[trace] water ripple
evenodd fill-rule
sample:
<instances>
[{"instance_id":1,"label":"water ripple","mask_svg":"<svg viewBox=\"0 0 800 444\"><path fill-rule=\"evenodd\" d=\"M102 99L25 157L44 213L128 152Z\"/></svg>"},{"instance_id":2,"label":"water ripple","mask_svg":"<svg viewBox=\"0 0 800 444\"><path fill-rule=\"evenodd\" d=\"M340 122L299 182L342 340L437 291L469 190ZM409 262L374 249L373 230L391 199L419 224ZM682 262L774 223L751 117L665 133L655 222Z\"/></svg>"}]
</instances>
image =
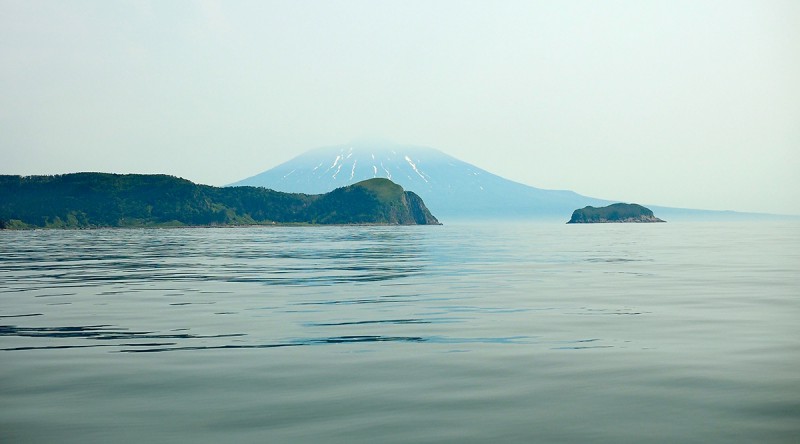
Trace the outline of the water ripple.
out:
<instances>
[{"instance_id":1,"label":"water ripple","mask_svg":"<svg viewBox=\"0 0 800 444\"><path fill-rule=\"evenodd\" d=\"M129 331L125 329L109 328L114 326L108 325L74 326L52 327L21 327L10 325L0 325L0 336L8 336L42 338L81 338L97 340L142 339L200 339L234 337L246 336L242 333L230 334L203 335L183 334L165 334L148 331Z\"/></svg>"}]
</instances>

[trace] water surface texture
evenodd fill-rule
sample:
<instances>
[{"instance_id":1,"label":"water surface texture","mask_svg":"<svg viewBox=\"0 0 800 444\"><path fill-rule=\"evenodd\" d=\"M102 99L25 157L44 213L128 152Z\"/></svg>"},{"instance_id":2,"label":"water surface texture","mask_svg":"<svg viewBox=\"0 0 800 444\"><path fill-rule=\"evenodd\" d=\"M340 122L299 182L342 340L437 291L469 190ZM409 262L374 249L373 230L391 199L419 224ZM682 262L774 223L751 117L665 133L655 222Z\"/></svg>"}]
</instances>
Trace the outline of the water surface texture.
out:
<instances>
[{"instance_id":1,"label":"water surface texture","mask_svg":"<svg viewBox=\"0 0 800 444\"><path fill-rule=\"evenodd\" d=\"M294 227L0 232L0 442L42 443L169 442L216 443L531 442L788 443L800 440L800 227L795 223L670 223L589 225L531 224L456 224L437 227Z\"/></svg>"}]
</instances>

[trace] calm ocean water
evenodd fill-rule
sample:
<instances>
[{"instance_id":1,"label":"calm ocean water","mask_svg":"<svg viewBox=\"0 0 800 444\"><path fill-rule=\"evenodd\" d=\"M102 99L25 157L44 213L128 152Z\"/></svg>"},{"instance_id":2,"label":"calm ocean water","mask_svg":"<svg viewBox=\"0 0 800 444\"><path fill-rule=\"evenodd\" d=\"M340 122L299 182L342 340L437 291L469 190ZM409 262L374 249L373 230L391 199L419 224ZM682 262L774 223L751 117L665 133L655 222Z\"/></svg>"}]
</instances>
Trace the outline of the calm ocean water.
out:
<instances>
[{"instance_id":1,"label":"calm ocean water","mask_svg":"<svg viewBox=\"0 0 800 444\"><path fill-rule=\"evenodd\" d=\"M338 227L0 232L0 443L219 443L531 442L800 443L800 223L763 223L574 224L455 224L438 227Z\"/></svg>"}]
</instances>

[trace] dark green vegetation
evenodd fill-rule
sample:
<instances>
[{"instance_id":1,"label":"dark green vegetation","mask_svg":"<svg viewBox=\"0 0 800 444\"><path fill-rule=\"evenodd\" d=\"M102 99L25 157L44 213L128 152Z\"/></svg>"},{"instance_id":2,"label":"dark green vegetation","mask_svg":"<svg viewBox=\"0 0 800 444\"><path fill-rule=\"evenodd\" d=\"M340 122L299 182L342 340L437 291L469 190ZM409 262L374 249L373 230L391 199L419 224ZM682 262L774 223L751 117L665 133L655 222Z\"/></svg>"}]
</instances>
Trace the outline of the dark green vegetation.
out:
<instances>
[{"instance_id":1,"label":"dark green vegetation","mask_svg":"<svg viewBox=\"0 0 800 444\"><path fill-rule=\"evenodd\" d=\"M372 179L317 195L283 193L264 188L247 186L222 188L195 184L187 180L165 175L125 175L102 173L76 173L53 176L18 176L0 175L0 228L55 228L208 226L269 224L438 224L419 197L386 179Z\"/></svg>"},{"instance_id":2,"label":"dark green vegetation","mask_svg":"<svg viewBox=\"0 0 800 444\"><path fill-rule=\"evenodd\" d=\"M602 223L625 222L637 223L648 222L664 222L662 219L656 218L651 210L638 204L633 204L618 203L599 208L590 206L574 211L570 220L568 223Z\"/></svg>"}]
</instances>

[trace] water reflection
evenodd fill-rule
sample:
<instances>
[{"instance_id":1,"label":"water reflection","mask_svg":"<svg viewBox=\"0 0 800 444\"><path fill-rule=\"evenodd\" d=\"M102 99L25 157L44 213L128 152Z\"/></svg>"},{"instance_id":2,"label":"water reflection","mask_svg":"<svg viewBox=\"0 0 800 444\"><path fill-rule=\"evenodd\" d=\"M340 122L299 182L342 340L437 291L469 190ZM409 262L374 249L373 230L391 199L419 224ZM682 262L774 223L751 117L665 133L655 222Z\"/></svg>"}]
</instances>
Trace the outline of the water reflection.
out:
<instances>
[{"instance_id":1,"label":"water reflection","mask_svg":"<svg viewBox=\"0 0 800 444\"><path fill-rule=\"evenodd\" d=\"M459 344L531 344L530 338L525 336L513 337L465 338L430 336L394 336L372 335L345 335L341 336L301 338L278 343L260 344L228 344L216 345L164 347L145 349L120 349L119 352L130 353L149 353L200 350L245 349L255 349L328 345L398 342L407 343L423 343L448 345ZM576 349L593 347L572 347ZM566 347L554 347L558 349L566 349ZM574 342L587 342L583 340Z\"/></svg>"},{"instance_id":2,"label":"water reflection","mask_svg":"<svg viewBox=\"0 0 800 444\"><path fill-rule=\"evenodd\" d=\"M17 312L0 314L0 318L18 320L19 325L0 326L0 337L6 337L5 351L103 347L116 351L139 353L190 350L250 349L349 344L410 343L437 345L497 344L565 349L612 346L581 343L584 339L565 340L505 334L470 336L469 329L494 323L507 325L507 331L528 331L528 319L545 314L587 315L591 314L640 315L644 312L627 308L576 308L508 303L508 298L519 297L513 290L495 302L485 296L487 285L498 291L510 284L501 278L509 272L504 257L512 251L489 242L489 247L502 253L491 257L470 242L430 241L428 231L405 227L345 227L285 228L52 231L9 233L0 249L0 291L22 303ZM94 325L70 325L67 320L85 317L112 321ZM159 328L124 328L117 321L130 325L155 325ZM35 302L38 298L55 299L43 306ZM24 325L25 319L41 321L36 325ZM481 303L468 303L477 297Z\"/></svg>"},{"instance_id":3,"label":"water reflection","mask_svg":"<svg viewBox=\"0 0 800 444\"><path fill-rule=\"evenodd\" d=\"M13 325L0 325L0 337L35 338L47 338L46 344L5 347L0 350L10 352L83 348L115 348L117 352L132 353L152 353L199 350L252 349L369 343L401 342L449 345L488 344L523 345L536 345L557 350L576 350L594 348L611 348L615 346L606 344L598 338L555 341L532 336L465 337L438 335L400 335L356 334L295 338L267 343L247 343L246 333L207 334L176 333L187 329L176 329L172 332L134 331L110 325L65 326L57 327L24 327ZM307 323L305 327L344 327L378 325L409 325L457 322L452 319L386 319L382 320L320 323ZM138 340L150 341L154 339L168 339L172 342L107 342ZM88 340L92 343L63 343L73 339ZM236 338L245 340L236 342ZM588 345L595 342L602 343Z\"/></svg>"},{"instance_id":4,"label":"water reflection","mask_svg":"<svg viewBox=\"0 0 800 444\"><path fill-rule=\"evenodd\" d=\"M24 327L0 325L0 336L36 337L57 338L81 338L97 340L142 339L199 339L233 337L246 336L243 334L194 335L190 334L168 334L146 331L130 331L107 325L52 327Z\"/></svg>"},{"instance_id":5,"label":"water reflection","mask_svg":"<svg viewBox=\"0 0 800 444\"><path fill-rule=\"evenodd\" d=\"M332 326L370 325L375 324L396 324L400 325L409 324L425 324L449 322L458 322L453 319L390 319L386 320L369 320L345 322L311 322L304 325L311 327Z\"/></svg>"},{"instance_id":6,"label":"water reflection","mask_svg":"<svg viewBox=\"0 0 800 444\"><path fill-rule=\"evenodd\" d=\"M163 333L144 331L130 331L109 325L72 326L54 327L22 327L11 325L0 325L0 337L4 336L57 339L85 339L95 341L137 340L168 339L175 339L179 340L196 339L227 338L245 336L244 334L197 335L184 333ZM51 341L47 341L47 345L35 345L0 348L1 351L17 351L109 347L117 348L122 347L160 347L175 346L177 342L116 343L112 344L103 343L81 344L64 344Z\"/></svg>"},{"instance_id":7,"label":"water reflection","mask_svg":"<svg viewBox=\"0 0 800 444\"><path fill-rule=\"evenodd\" d=\"M379 282L421 274L430 260L415 239L414 230L379 227L266 228L257 229L91 230L65 233L57 231L28 232L6 236L0 255L0 287L18 291L76 286L85 287L106 285L110 283L155 282L237 282L270 285L332 285L351 282Z\"/></svg>"}]
</instances>

